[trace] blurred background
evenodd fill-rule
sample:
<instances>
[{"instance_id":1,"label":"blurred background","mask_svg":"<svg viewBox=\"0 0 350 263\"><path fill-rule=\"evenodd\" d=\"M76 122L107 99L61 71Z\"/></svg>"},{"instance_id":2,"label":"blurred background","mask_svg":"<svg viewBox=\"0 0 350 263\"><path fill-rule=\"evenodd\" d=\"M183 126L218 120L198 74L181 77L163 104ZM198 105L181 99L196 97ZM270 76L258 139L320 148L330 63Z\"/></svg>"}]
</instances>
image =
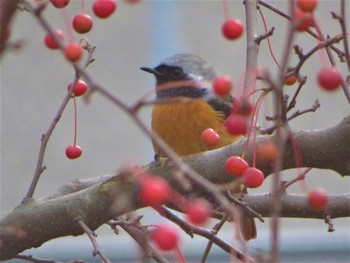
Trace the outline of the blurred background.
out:
<instances>
[{"instance_id":1,"label":"blurred background","mask_svg":"<svg viewBox=\"0 0 350 263\"><path fill-rule=\"evenodd\" d=\"M220 29L225 17L222 1L142 1L136 5L118 1L118 10L107 20L95 18L93 30L84 36L96 47L95 60L88 69L92 76L129 105L153 89L155 79L138 68L142 66L155 66L163 59L176 53L194 53L208 59L220 74L229 74L235 81L235 94L238 94L245 68L246 36L236 41L228 41L222 37ZM11 41L24 40L24 47L17 51L8 52L1 60L1 172L0 205L1 213L8 211L20 203L28 188L35 170L40 144L41 135L46 132L67 91L67 84L74 79L74 70L57 51L48 50L43 41L45 33L33 16L25 11L18 11L11 29ZM86 178L113 173L129 164L147 164L153 159L153 149L150 141L123 112L96 93L88 104L78 97L78 144L83 148L83 155L75 161L67 159L64 152L66 147L73 142L73 100L67 107L48 144L44 162L47 167L40 180L34 196L38 198L54 193L59 187L76 178ZM350 256L350 220L346 219L334 219L335 233L327 233L327 227L322 220L282 219L281 240L283 262L347 262ZM350 113L350 108L341 90L332 93L322 92L315 82L315 73L321 68L320 57L317 53L304 66L301 73L308 76L308 81L298 98L296 109L309 109L317 98L322 106L316 112L303 115L290 122L292 129L320 129L335 125ZM67 238L50 241L41 248L25 253L62 260L86 257L86 262L93 262L91 255L92 248L87 237L83 236L77 239ZM97 232L102 246L111 256L120 255L112 262L137 261L139 256L130 238L123 236L111 237L112 232L106 227L101 227ZM350 178L343 178L334 172L314 169L307 175L306 182L309 187L323 187L330 193L349 193ZM340 32L339 23L331 18L330 11L339 12L341 1L320 1L316 16L325 35L334 36ZM268 27L276 27L271 43L275 56L281 58L287 25L286 20L262 7ZM258 223L258 239L249 244L253 253L269 251L269 219L264 224ZM194 263L201 254L206 241L198 237L189 241L184 235L182 244L186 254ZM273 75L278 69L269 54L266 41L262 41L259 54L259 66L268 68ZM66 31L61 11L49 6L43 14L53 27ZM244 6L241 1L229 1L230 15L245 21ZM296 41L306 52L317 44L316 40L306 34L297 34ZM136 213L145 215L143 223L156 223L162 220L148 208ZM267 128L270 124L262 117L272 112L271 100L267 98L261 113L260 125ZM71 1L67 11L70 19L81 10L81 1ZM224 262L230 259L218 249L214 249L212 262ZM150 107L144 107L139 114L146 124L150 125ZM268 1L274 5L287 13L287 4L283 1ZM264 193L270 190L269 178L263 186L251 193ZM295 171L288 171L283 174L285 180L291 179L296 175ZM285 88L285 93L293 96L297 85ZM289 187L289 192L301 193L299 184ZM86 1L86 13L92 16L91 1ZM258 17L258 33L264 33L262 21ZM291 60L291 65L297 61L295 54ZM222 238L233 241L230 234ZM346 73L344 64L339 67ZM194 251L193 244L199 248ZM79 40L81 34L74 37Z\"/></svg>"}]
</instances>

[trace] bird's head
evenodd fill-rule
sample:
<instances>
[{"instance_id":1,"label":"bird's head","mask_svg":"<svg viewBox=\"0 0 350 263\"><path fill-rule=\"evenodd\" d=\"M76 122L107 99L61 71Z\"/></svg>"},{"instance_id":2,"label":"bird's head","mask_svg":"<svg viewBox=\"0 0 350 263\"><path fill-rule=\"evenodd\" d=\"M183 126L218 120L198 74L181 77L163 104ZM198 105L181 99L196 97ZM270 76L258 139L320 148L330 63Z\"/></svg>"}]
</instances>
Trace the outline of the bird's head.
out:
<instances>
[{"instance_id":1,"label":"bird's head","mask_svg":"<svg viewBox=\"0 0 350 263\"><path fill-rule=\"evenodd\" d=\"M190 54L177 54L163 60L158 66L153 68L147 67L142 67L141 69L156 76L157 90L156 88L157 98L185 97L196 98L204 98L208 96L211 83L216 76L215 69L202 58L196 55Z\"/></svg>"}]
</instances>

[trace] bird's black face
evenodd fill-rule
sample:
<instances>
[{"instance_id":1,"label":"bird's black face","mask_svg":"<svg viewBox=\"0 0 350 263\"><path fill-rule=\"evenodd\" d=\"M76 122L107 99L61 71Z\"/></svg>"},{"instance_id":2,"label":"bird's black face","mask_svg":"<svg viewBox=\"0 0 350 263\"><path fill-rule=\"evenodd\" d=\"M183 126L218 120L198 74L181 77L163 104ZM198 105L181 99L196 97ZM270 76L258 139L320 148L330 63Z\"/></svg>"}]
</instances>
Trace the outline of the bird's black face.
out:
<instances>
[{"instance_id":1,"label":"bird's black face","mask_svg":"<svg viewBox=\"0 0 350 263\"><path fill-rule=\"evenodd\" d=\"M179 54L168 58L161 62L158 66L154 68L142 67L141 69L156 76L157 86L157 98L183 97L198 98L204 98L208 96L208 90L209 86L207 82L211 82L215 77L215 70L201 58L195 55L189 54Z\"/></svg>"},{"instance_id":2,"label":"bird's black face","mask_svg":"<svg viewBox=\"0 0 350 263\"><path fill-rule=\"evenodd\" d=\"M161 85L161 84L173 82L183 80L190 80L190 78L184 71L181 67L177 66L171 66L163 64L160 64L160 65L154 68L142 67L141 69L147 72L152 74L156 77L157 83L157 85Z\"/></svg>"}]
</instances>

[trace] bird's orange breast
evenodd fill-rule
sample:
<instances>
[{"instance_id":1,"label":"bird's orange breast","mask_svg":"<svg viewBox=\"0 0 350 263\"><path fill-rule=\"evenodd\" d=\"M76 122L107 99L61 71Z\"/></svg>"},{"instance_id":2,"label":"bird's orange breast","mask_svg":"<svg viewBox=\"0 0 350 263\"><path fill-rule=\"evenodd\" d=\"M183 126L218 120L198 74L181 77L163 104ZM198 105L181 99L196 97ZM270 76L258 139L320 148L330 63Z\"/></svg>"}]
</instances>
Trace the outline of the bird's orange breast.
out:
<instances>
[{"instance_id":1,"label":"bird's orange breast","mask_svg":"<svg viewBox=\"0 0 350 263\"><path fill-rule=\"evenodd\" d=\"M180 101L155 104L153 108L152 117L152 128L179 156L184 156L209 150L204 144L201 139L201 133L207 128L217 129L221 125L224 119L223 113L216 111L203 99L184 99L184 101ZM232 143L235 139L227 134L223 128L219 132L221 138L220 143L212 148L218 148ZM160 151L155 142L153 145L155 153L161 156L165 156Z\"/></svg>"}]
</instances>

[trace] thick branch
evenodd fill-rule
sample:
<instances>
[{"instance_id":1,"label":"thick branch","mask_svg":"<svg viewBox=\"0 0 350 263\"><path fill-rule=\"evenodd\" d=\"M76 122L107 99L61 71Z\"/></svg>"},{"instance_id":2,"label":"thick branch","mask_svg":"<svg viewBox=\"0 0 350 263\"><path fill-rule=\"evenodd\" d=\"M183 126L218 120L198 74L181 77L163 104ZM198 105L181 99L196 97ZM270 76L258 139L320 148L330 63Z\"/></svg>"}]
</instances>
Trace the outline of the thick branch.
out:
<instances>
[{"instance_id":1,"label":"thick branch","mask_svg":"<svg viewBox=\"0 0 350 263\"><path fill-rule=\"evenodd\" d=\"M1 217L0 222L0 260L9 259L26 249L40 246L45 242L58 237L84 234L77 221L82 219L90 229L94 230L106 222L129 211L135 210L142 207L137 197L138 189L137 183L128 171L124 171L115 176L103 176L99 179L93 178L89 184L89 180L76 181L73 186L66 187L53 196L39 200L30 199ZM322 130L294 132L301 148L302 158L304 166L333 170L344 176L350 174L350 149L349 145L350 131L350 115L336 126ZM233 179L224 171L224 161L233 154L239 155L243 150L244 139L239 142L230 146L196 155L185 157L184 161L200 174L214 183L220 184L229 183ZM281 216L286 217L315 218L324 218L324 212L316 212L310 209L305 196L284 195L282 199L282 207ZM177 168L169 162L153 162L143 168L148 172L161 176L170 182L174 189L185 194L180 183L172 176ZM326 212L333 218L350 216L350 194L330 196ZM270 195L260 195L258 196L247 196L243 201L257 212L266 217L270 216ZM294 168L292 147L288 144L284 156L284 169ZM268 175L272 170L271 166L257 164ZM257 138L257 143L268 140L273 140L273 136L262 136ZM249 150L246 155L249 161L252 156Z\"/></svg>"},{"instance_id":2,"label":"thick branch","mask_svg":"<svg viewBox=\"0 0 350 263\"><path fill-rule=\"evenodd\" d=\"M294 132L295 138L297 139L301 149L301 156L303 167L310 167L322 169L331 169L343 176L350 176L350 115L338 124L332 127L320 130L300 131ZM245 142L245 138L236 143L216 150L205 152L201 154L189 156L184 159L194 170L212 182L217 184L230 182L233 178L225 173L224 164L227 158L232 155L241 155ZM294 156L293 149L291 144L287 144L285 148L283 166L283 170L295 168ZM165 167L151 164L149 167L150 172L154 174L160 174L166 177L172 177L175 167L172 168L171 165ZM258 163L257 167L263 171L266 177L272 173L273 169L272 165ZM274 141L274 135L270 136L261 136L257 137L257 145L262 142L266 142L267 140ZM251 144L245 158L252 165L252 146Z\"/></svg>"},{"instance_id":3,"label":"thick branch","mask_svg":"<svg viewBox=\"0 0 350 263\"><path fill-rule=\"evenodd\" d=\"M84 233L77 222L81 217L92 231L109 220L121 215L128 211L135 210L143 206L137 201L137 191L136 182L130 182L125 184L121 178L124 177L120 175L105 183L91 187L81 191L53 199L42 201L28 201L4 216L0 223L0 260L10 259L19 253L27 249L40 246L44 243L55 238L71 235L76 236ZM350 194L344 194L342 195L333 195L329 196L329 202L325 211L318 211L312 210L308 204L306 196L300 195L284 195L281 202L282 206L281 217L314 218L324 219L325 212L333 218L344 217L350 217ZM258 213L265 217L269 217L271 212L270 209L271 197L268 193L262 195L246 196L243 201Z\"/></svg>"}]
</instances>

